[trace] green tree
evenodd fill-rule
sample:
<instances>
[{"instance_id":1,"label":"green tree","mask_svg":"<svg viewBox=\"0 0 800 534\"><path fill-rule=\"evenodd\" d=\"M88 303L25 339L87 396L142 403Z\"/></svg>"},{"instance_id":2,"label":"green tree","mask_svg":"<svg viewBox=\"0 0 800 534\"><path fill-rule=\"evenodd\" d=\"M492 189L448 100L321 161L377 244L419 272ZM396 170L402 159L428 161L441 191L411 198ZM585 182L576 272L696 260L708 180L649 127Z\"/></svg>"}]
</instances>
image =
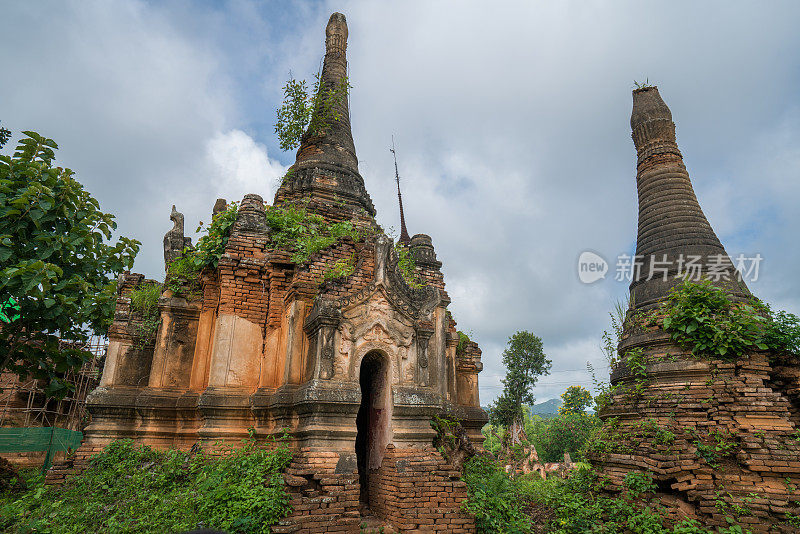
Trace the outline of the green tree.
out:
<instances>
[{"instance_id":1,"label":"green tree","mask_svg":"<svg viewBox=\"0 0 800 534\"><path fill-rule=\"evenodd\" d=\"M0 148L4 148L2 147L9 141L11 137L11 133L8 129L1 127L0 128Z\"/></svg>"},{"instance_id":2,"label":"green tree","mask_svg":"<svg viewBox=\"0 0 800 534\"><path fill-rule=\"evenodd\" d=\"M508 345L503 354L503 362L507 370L506 376L503 380L504 388L501 394L490 409L490 420L492 424L506 426L523 424L523 404L533 405L535 401L532 391L539 376L549 374L552 363L544 354L541 338L528 331L519 331L509 338Z\"/></svg>"},{"instance_id":3,"label":"green tree","mask_svg":"<svg viewBox=\"0 0 800 534\"><path fill-rule=\"evenodd\" d=\"M559 410L559 415L572 414L581 414L585 413L586 408L592 404L592 395L588 390L578 385L574 385L569 387L561 396L562 400L562 404Z\"/></svg>"},{"instance_id":4,"label":"green tree","mask_svg":"<svg viewBox=\"0 0 800 534\"><path fill-rule=\"evenodd\" d=\"M116 226L113 215L100 212L99 204L74 177L70 169L53 166L57 143L34 132L24 132L13 156L0 155L0 303L15 302L18 309L13 315L6 314L0 328L0 372L10 370L23 378L28 377L44 380L47 395L62 396L72 387L62 379L65 372L79 367L91 355L79 347L91 333L105 334L113 318L117 275L132 266L139 247L138 241L122 237L113 245L108 243ZM73 341L63 346L58 339Z\"/></svg>"}]
</instances>

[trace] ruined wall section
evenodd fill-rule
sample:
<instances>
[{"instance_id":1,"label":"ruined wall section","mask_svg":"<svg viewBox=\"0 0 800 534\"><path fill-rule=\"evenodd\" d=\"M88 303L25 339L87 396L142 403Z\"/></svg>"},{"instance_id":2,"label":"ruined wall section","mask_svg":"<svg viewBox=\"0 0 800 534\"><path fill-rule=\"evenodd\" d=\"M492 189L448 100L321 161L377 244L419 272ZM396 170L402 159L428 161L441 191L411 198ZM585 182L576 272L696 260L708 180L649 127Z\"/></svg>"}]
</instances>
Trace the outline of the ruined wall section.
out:
<instances>
[{"instance_id":1,"label":"ruined wall section","mask_svg":"<svg viewBox=\"0 0 800 534\"><path fill-rule=\"evenodd\" d=\"M608 406L600 414L604 422L603 432L590 447L589 459L600 468L611 490L621 490L628 472L651 472L659 488L659 496L675 518L694 517L706 526L725 526L732 520L756 532L793 532L789 519L800 512L800 497L795 488L800 486L800 428L793 419L798 406L787 393L798 391L794 370L784 375L783 389L776 387L776 371L766 353L751 353L733 361L700 359L671 342L667 334L657 325L627 330L620 350L637 349L632 363L621 362L611 374L615 387Z\"/></svg>"},{"instance_id":2,"label":"ruined wall section","mask_svg":"<svg viewBox=\"0 0 800 534\"><path fill-rule=\"evenodd\" d=\"M466 483L461 480L461 472L445 461L439 452L431 447L424 450L414 449L398 449L389 444L379 469L371 470L369 488L371 512L400 531L445 532L457 534L477 532L473 518L461 510L461 504L467 497Z\"/></svg>"}]
</instances>

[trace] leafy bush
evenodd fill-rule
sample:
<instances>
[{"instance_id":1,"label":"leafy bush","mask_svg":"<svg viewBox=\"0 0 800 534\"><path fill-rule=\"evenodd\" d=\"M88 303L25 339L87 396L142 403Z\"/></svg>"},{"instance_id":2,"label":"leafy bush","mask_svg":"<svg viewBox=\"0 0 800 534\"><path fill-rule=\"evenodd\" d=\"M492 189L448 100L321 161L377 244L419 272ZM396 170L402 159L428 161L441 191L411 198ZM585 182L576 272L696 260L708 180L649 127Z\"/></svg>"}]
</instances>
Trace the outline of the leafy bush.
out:
<instances>
[{"instance_id":1,"label":"leafy bush","mask_svg":"<svg viewBox=\"0 0 800 534\"><path fill-rule=\"evenodd\" d=\"M542 462L558 462L563 461L564 453L568 452L574 461L580 461L583 457L583 448L593 433L601 424L599 418L593 414L579 413L567 413L547 420L541 419L531 424L530 433L526 424L526 432L530 441L534 444Z\"/></svg>"},{"instance_id":2,"label":"leafy bush","mask_svg":"<svg viewBox=\"0 0 800 534\"><path fill-rule=\"evenodd\" d=\"M421 280L417 270L417 266L409 248L398 241L395 245L395 250L398 255L398 268L406 283L411 287L417 289L424 287L425 285Z\"/></svg>"},{"instance_id":3,"label":"leafy bush","mask_svg":"<svg viewBox=\"0 0 800 534\"><path fill-rule=\"evenodd\" d=\"M776 314L772 315L771 311L767 305L766 310L771 315L771 320L767 322L764 334L764 343L771 348L777 351L796 355L800 355L800 319L795 315L784 311L780 311Z\"/></svg>"},{"instance_id":4,"label":"leafy bush","mask_svg":"<svg viewBox=\"0 0 800 534\"><path fill-rule=\"evenodd\" d=\"M732 358L754 349L769 349L763 340L764 320L750 304L734 303L723 289L713 286L707 279L699 283L685 282L672 289L665 306L664 329L670 332L672 339L685 346L689 347L696 356Z\"/></svg>"},{"instance_id":5,"label":"leafy bush","mask_svg":"<svg viewBox=\"0 0 800 534\"><path fill-rule=\"evenodd\" d=\"M464 509L475 516L476 524L479 532L484 533L513 534L530 532L531 527L529 518L525 515L522 501L517 497L516 484L505 472L497 461L487 455L474 457L464 464L464 479L468 487L468 498L463 505Z\"/></svg>"},{"instance_id":6,"label":"leafy bush","mask_svg":"<svg viewBox=\"0 0 800 534\"><path fill-rule=\"evenodd\" d=\"M320 78L318 73L311 91L308 90L305 80L298 81L293 78L289 79L284 87L284 99L277 111L277 121L275 125L275 130L282 150L291 150L299 147L303 134L314 135L321 134L336 120L340 119L340 104L346 101L350 86L348 79L344 77L332 87L323 86L320 91Z\"/></svg>"},{"instance_id":7,"label":"leafy bush","mask_svg":"<svg viewBox=\"0 0 800 534\"><path fill-rule=\"evenodd\" d=\"M233 533L269 533L270 527L290 511L289 498L284 488L281 472L291 460L291 452L281 445L272 450L258 449L253 443L219 457L171 450L158 451L124 440L114 442L101 453L92 458L89 468L82 474L69 479L63 487L46 487L40 476L29 480L30 490L21 495L0 494L0 528L3 532L26 533L32 532L74 534L87 532L106 533L153 533L178 532L201 527L221 529Z\"/></svg>"},{"instance_id":8,"label":"leafy bush","mask_svg":"<svg viewBox=\"0 0 800 534\"><path fill-rule=\"evenodd\" d=\"M471 342L471 340L467 334L459 330L457 332L459 339L458 343L456 347L456 354L460 356L464 353L467 344Z\"/></svg>"},{"instance_id":9,"label":"leafy bush","mask_svg":"<svg viewBox=\"0 0 800 534\"><path fill-rule=\"evenodd\" d=\"M592 404L592 397L590 392L581 386L577 385L572 385L561 395L562 403L559 409L559 415L574 414L581 414L585 413L586 408Z\"/></svg>"},{"instance_id":10,"label":"leafy bush","mask_svg":"<svg viewBox=\"0 0 800 534\"><path fill-rule=\"evenodd\" d=\"M665 515L661 507L647 503L656 487L649 473L628 473L622 493L616 497L603 492L601 481L591 468L582 467L566 480L555 477L542 479L536 475L528 475L517 480L517 496L532 506L548 507L553 513L554 517L544 531L555 534L614 533L630 532L636 534L712 534L716 532L723 534L743 533L742 528L736 525L715 531L702 528L693 520L682 521L671 528L665 526Z\"/></svg>"},{"instance_id":11,"label":"leafy bush","mask_svg":"<svg viewBox=\"0 0 800 534\"><path fill-rule=\"evenodd\" d=\"M171 291L174 296L187 297L190 301L201 297L201 284L199 278L199 270L193 260L192 251L186 250L183 255L169 264L165 281L165 287Z\"/></svg>"},{"instance_id":12,"label":"leafy bush","mask_svg":"<svg viewBox=\"0 0 800 534\"><path fill-rule=\"evenodd\" d=\"M184 255L187 259L188 265L180 268L186 273L192 268L197 272L201 271L207 267L216 268L218 262L225 250L230 235L231 229L238 216L238 206L237 202L231 202L226 210L219 212L213 216L211 224L205 228L202 220L199 224L197 231L203 231L207 233L199 239L194 249L184 251Z\"/></svg>"}]
</instances>

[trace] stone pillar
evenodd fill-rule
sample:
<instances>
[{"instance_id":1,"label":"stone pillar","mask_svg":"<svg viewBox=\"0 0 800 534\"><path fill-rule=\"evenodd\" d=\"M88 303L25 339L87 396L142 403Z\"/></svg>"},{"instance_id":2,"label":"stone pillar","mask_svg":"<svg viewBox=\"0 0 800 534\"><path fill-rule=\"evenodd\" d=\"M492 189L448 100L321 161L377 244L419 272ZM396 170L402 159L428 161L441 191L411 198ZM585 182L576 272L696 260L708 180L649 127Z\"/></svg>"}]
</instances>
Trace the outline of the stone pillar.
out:
<instances>
[{"instance_id":1,"label":"stone pillar","mask_svg":"<svg viewBox=\"0 0 800 534\"><path fill-rule=\"evenodd\" d=\"M334 366L335 348L334 344L335 334L341 320L341 311L325 300L318 300L307 317L303 328L309 340L306 361L306 369L305 376L309 379L331 379L334 375Z\"/></svg>"},{"instance_id":2,"label":"stone pillar","mask_svg":"<svg viewBox=\"0 0 800 534\"><path fill-rule=\"evenodd\" d=\"M161 297L159 304L161 315L161 324L156 342L152 368L149 379L149 388L172 388L185 390L189 388L200 314L200 308L199 303L189 303L184 298L172 297Z\"/></svg>"},{"instance_id":3,"label":"stone pillar","mask_svg":"<svg viewBox=\"0 0 800 534\"><path fill-rule=\"evenodd\" d=\"M131 311L130 292L144 283L157 283L137 273L126 273L121 275L118 284L118 295L113 323L109 329L109 348L99 387L87 395L87 408L92 416L92 422L85 430L86 441L101 447L115 439L136 437L139 418L135 409L136 398L148 384L154 352L153 343L143 344L137 336L142 323L141 314Z\"/></svg>"},{"instance_id":4,"label":"stone pillar","mask_svg":"<svg viewBox=\"0 0 800 534\"><path fill-rule=\"evenodd\" d=\"M432 325L422 325L416 329L417 349L418 383L421 387L430 385L430 370L429 343L434 332Z\"/></svg>"}]
</instances>

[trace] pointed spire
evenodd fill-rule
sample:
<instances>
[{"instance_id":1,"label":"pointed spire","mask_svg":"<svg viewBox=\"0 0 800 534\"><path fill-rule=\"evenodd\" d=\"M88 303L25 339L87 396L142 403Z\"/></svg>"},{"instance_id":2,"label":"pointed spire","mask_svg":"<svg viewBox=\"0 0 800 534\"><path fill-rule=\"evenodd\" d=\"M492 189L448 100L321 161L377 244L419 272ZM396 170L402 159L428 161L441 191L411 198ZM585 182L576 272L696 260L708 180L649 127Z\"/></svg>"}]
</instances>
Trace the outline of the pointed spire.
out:
<instances>
[{"instance_id":1,"label":"pointed spire","mask_svg":"<svg viewBox=\"0 0 800 534\"><path fill-rule=\"evenodd\" d=\"M400 217L401 231L399 239L399 242L405 245L409 245L411 242L411 238L407 230L405 222L403 206L400 185L400 181L393 135L392 138L392 148L389 150L392 152L394 159L398 197L399 203Z\"/></svg>"},{"instance_id":2,"label":"pointed spire","mask_svg":"<svg viewBox=\"0 0 800 534\"><path fill-rule=\"evenodd\" d=\"M715 269L724 273L714 283L728 289L732 294L743 296L749 294L743 282L738 281L735 270L725 250L705 216L698 202L676 141L675 128L671 112L659 94L657 87L645 87L633 91L633 109L631 119L632 136L637 152L637 184L639 203L639 218L636 254L642 265L634 275L631 285L631 299L637 308L651 305L667 296L670 288L679 282L674 278L688 271L687 262L693 257L700 257L695 263L702 265L703 275L709 274L708 265L716 264ZM667 280L663 276L665 265L668 269Z\"/></svg>"},{"instance_id":3,"label":"pointed spire","mask_svg":"<svg viewBox=\"0 0 800 534\"><path fill-rule=\"evenodd\" d=\"M326 127L323 131L307 132L302 136L295 163L276 194L275 204L288 200L318 200L329 204L336 203L355 209L364 209L370 216L375 216L375 210L358 169L358 163L350 125L349 94L334 103L335 119L328 118ZM325 54L319 81L318 94L324 94L342 88L342 84L347 84L347 63L346 54L348 31L345 15L333 12L326 27ZM313 112L317 114L322 111L318 108Z\"/></svg>"}]
</instances>

